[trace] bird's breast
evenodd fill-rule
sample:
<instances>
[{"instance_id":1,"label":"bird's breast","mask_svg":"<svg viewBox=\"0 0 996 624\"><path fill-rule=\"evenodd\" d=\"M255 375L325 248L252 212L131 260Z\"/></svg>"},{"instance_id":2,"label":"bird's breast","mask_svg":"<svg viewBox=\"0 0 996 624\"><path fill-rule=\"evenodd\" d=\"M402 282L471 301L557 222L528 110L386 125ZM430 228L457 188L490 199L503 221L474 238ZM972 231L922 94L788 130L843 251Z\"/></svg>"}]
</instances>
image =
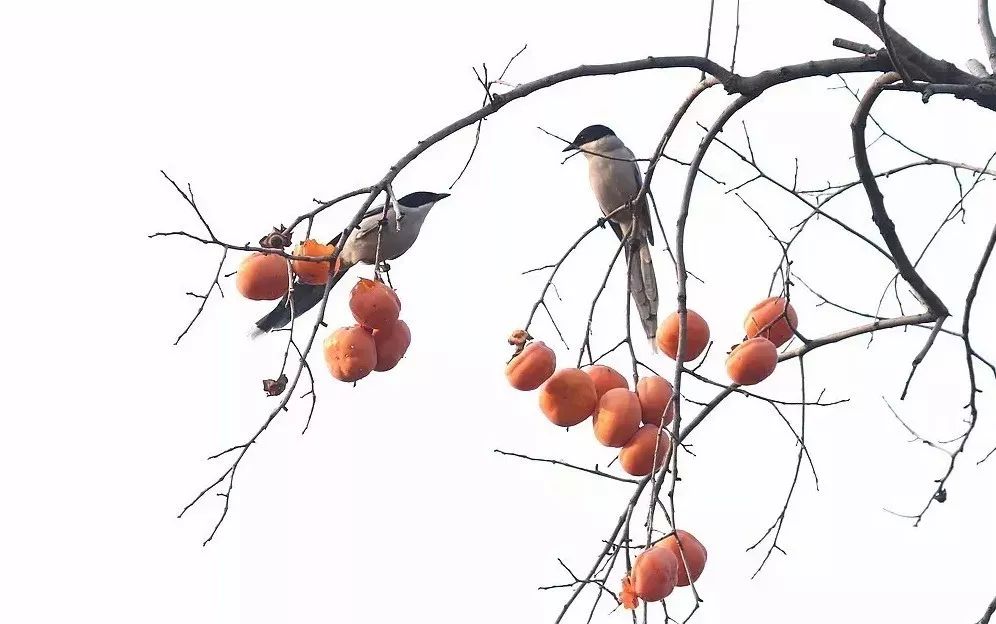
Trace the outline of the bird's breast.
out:
<instances>
[{"instance_id":1,"label":"bird's breast","mask_svg":"<svg viewBox=\"0 0 996 624\"><path fill-rule=\"evenodd\" d=\"M636 165L625 160L614 160L609 158L593 157L589 160L589 179L591 186L604 215L611 213L628 202L636 196L640 189L638 174L634 169ZM620 214L618 220L628 222L630 218ZM616 158L632 158L631 154L627 156L608 154Z\"/></svg>"}]
</instances>

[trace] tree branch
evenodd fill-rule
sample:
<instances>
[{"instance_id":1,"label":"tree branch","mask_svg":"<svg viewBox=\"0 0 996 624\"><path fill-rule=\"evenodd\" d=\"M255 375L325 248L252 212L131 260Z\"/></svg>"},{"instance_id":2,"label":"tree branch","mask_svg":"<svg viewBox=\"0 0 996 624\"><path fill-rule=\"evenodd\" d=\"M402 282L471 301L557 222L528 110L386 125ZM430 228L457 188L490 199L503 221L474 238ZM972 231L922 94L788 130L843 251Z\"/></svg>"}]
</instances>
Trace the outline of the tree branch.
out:
<instances>
[{"instance_id":1,"label":"tree branch","mask_svg":"<svg viewBox=\"0 0 996 624\"><path fill-rule=\"evenodd\" d=\"M860 179L868 197L872 212L872 218L888 248L898 271L901 275L914 290L936 320L951 315L940 298L924 281L912 264L896 232L895 226L888 214L884 204L884 199L869 163L865 141L865 133L868 117L872 107L885 86L899 79L897 73L891 72L877 78L862 98L856 110L851 123L853 148L855 157L855 163Z\"/></svg>"},{"instance_id":2,"label":"tree branch","mask_svg":"<svg viewBox=\"0 0 996 624\"><path fill-rule=\"evenodd\" d=\"M989 60L989 68L992 73L996 75L996 34L991 23L989 7L989 0L978 0L978 23L983 41Z\"/></svg>"}]
</instances>

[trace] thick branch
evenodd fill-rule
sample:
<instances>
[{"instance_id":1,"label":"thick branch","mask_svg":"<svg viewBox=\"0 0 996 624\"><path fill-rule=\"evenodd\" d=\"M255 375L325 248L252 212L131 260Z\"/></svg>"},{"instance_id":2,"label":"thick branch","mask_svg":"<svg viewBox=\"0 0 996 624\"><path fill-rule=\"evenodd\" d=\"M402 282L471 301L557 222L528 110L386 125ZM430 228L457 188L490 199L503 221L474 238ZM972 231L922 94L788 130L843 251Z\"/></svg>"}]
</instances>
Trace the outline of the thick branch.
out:
<instances>
[{"instance_id":1,"label":"thick branch","mask_svg":"<svg viewBox=\"0 0 996 624\"><path fill-rule=\"evenodd\" d=\"M924 281L914 267L905 250L896 232L895 226L885 207L884 199L869 163L865 141L865 134L868 117L872 107L885 86L899 79L897 73L891 72L880 77L875 81L862 98L851 122L852 142L855 158L855 163L860 179L868 197L872 212L872 218L888 248L898 271L917 294L937 320L951 315L940 298Z\"/></svg>"},{"instance_id":2,"label":"thick branch","mask_svg":"<svg viewBox=\"0 0 996 624\"><path fill-rule=\"evenodd\" d=\"M977 624L989 624L994 614L996 614L996 598L994 598L989 605L982 617L978 620Z\"/></svg>"},{"instance_id":3,"label":"thick branch","mask_svg":"<svg viewBox=\"0 0 996 624\"><path fill-rule=\"evenodd\" d=\"M978 22L986 51L989 59L989 69L996 75L996 34L994 32L990 17L989 6L989 0L978 0Z\"/></svg>"},{"instance_id":4,"label":"thick branch","mask_svg":"<svg viewBox=\"0 0 996 624\"><path fill-rule=\"evenodd\" d=\"M878 14L860 0L825 0L826 3L847 13L874 33L884 42L889 39L901 61L909 61L911 78L936 82L959 84L976 84L978 79L947 61L935 59L918 48L894 29L886 26L887 33L883 34L879 26Z\"/></svg>"}]
</instances>

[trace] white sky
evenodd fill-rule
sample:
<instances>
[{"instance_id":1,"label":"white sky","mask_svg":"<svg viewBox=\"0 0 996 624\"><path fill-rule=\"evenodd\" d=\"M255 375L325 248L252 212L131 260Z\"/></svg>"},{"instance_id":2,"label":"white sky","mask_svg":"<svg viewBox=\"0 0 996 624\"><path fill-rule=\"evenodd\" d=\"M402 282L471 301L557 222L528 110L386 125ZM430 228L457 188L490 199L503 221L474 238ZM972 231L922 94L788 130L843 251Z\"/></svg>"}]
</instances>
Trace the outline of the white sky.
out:
<instances>
[{"instance_id":1,"label":"white sky","mask_svg":"<svg viewBox=\"0 0 996 624\"><path fill-rule=\"evenodd\" d=\"M0 10L0 191L14 251L7 268L5 425L0 441L0 622L550 622L568 593L535 588L567 581L557 556L580 574L587 569L630 495L630 486L494 454L496 448L591 465L613 458L582 426L566 434L545 421L531 396L508 389L502 373L510 330L521 326L545 278L519 272L554 260L598 214L580 158L560 166L560 145L535 126L569 137L589 123L609 124L641 156L647 155L698 72L674 71L578 80L516 102L485 123L478 155L451 198L436 207L418 243L392 272L414 340L407 358L391 373L367 378L356 389L330 380L317 356L319 406L308 435L300 436L307 402L295 400L240 467L228 519L213 542L202 549L222 503L213 497L179 521L175 513L226 465L203 458L245 439L273 405L259 387L279 367L280 337L249 343L246 330L270 306L230 297L214 301L179 348L171 343L197 305L183 292L204 290L219 252L185 240L146 240L155 230L199 230L195 217L159 174L161 168L193 189L217 234L232 242L252 241L323 199L374 181L416 141L477 107L481 94L470 68L484 60L495 71L526 42L530 44L507 76L516 83L579 64L703 52L707 3L656 3L609 10L609 4L511 1L495 5L372 2L271 7L258 3L34 3ZM821 488L804 472L779 543L790 556L775 555L756 580L749 580L764 552L744 552L778 515L796 462L792 436L770 408L756 401L732 398L695 432L679 492L680 524L707 544L710 562L698 586L705 602L693 622L976 621L996 590L992 464L974 465L996 442L993 377L980 367L982 420L951 482L948 503L934 506L919 529L881 509L915 513L927 500L947 458L909 438L882 403L885 394L918 432L941 439L959 434L967 390L961 342L942 337L921 368L909 399L897 395L927 332L911 329L821 349L806 359L809 391L852 400L841 407L810 409L807 433ZM739 338L742 313L765 294L779 249L736 198L703 178L696 188L688 232L689 266L708 283L690 286L690 305L709 319L718 348L702 370L721 380L723 352ZM773 89L732 122L723 138L743 147L741 120L748 122L756 155L772 173L791 179L794 157L800 158L800 187L853 178L848 125L855 103L833 78ZM834 35L874 43L869 33L821 2L743 2L739 72L848 53L830 47ZM982 164L993 149L992 118L970 104L886 94L875 111L889 129L931 155ZM878 258L821 220L800 239L794 261L798 274L828 297L870 312L891 272ZM922 273L956 312L994 220L991 181L966 200L967 224L947 228L925 260ZM983 55L971 2L889 4L893 24L930 52L958 63ZM882 182L888 205L909 248L916 253L957 197L951 171L917 169ZM595 234L566 266L551 305L572 348L580 344L589 300L616 245L608 231ZM399 176L398 191L444 190L461 166L474 136L469 129L433 149ZM686 159L727 97L717 89L701 99L673 140L671 153ZM861 322L817 303L801 286L794 295L804 333L817 337ZM744 194L782 234L807 212L791 199L755 182ZM624 285L618 272L596 317L595 349L606 349L620 338ZM973 337L978 351L996 358L992 267L976 302ZM654 182L666 225L672 228L684 170L667 164ZM833 214L874 235L863 193L858 188L831 204ZM716 144L705 168L734 186L752 174ZM728 65L734 1L718 1L714 59ZM798 397L797 363L790 363L758 390L790 401ZM675 305L672 271L664 253L657 254L663 314ZM358 201L330 210L317 229L324 236L340 229ZM870 151L877 170L910 158L883 141ZM566 364L574 360L542 317L534 328ZM332 326L350 322L342 286L329 307ZM594 593L587 590L569 622L585 621ZM629 621L601 604L596 622ZM687 614L687 592L678 592L672 607ZM714 392L693 384L689 396L707 400Z\"/></svg>"}]
</instances>

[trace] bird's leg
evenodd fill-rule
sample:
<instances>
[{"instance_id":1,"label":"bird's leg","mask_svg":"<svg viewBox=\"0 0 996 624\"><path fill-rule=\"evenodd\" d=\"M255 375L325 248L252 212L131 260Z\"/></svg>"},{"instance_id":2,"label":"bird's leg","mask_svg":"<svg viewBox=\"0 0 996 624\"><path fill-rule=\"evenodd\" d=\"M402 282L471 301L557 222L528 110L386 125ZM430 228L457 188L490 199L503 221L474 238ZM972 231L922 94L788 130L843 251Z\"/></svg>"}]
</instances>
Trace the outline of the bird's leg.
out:
<instances>
[{"instance_id":1,"label":"bird's leg","mask_svg":"<svg viewBox=\"0 0 996 624\"><path fill-rule=\"evenodd\" d=\"M386 277L389 283L390 280L389 273L391 269L390 265L385 261L379 261L375 266L375 275L383 281L383 278Z\"/></svg>"},{"instance_id":2,"label":"bird's leg","mask_svg":"<svg viewBox=\"0 0 996 624\"><path fill-rule=\"evenodd\" d=\"M385 281L393 290L393 285L390 278L390 265L385 261L378 263L375 267L375 273L378 279L383 282Z\"/></svg>"}]
</instances>

